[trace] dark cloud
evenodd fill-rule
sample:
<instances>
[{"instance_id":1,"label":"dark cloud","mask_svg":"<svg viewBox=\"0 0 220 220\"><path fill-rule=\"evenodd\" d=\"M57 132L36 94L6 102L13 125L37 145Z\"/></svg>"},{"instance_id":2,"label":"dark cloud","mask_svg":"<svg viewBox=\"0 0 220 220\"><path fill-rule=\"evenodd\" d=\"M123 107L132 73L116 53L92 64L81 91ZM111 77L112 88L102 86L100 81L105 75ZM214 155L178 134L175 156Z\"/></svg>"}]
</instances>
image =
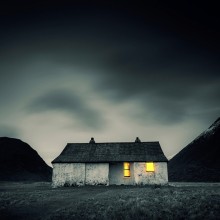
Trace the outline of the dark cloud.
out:
<instances>
[{"instance_id":1,"label":"dark cloud","mask_svg":"<svg viewBox=\"0 0 220 220\"><path fill-rule=\"evenodd\" d=\"M147 66L138 69L135 63L123 66L123 70L118 70L112 71L112 74L107 75L103 82L100 82L98 86L97 86L103 94L114 102L119 103L131 100L139 100L140 105L138 107L146 110L149 119L149 114L162 123L171 124L181 122L193 116L192 112L197 111L200 115L200 109L205 110L209 117L213 117L210 110L220 108L219 100L220 90L219 92L220 78L218 73L218 68L211 66L208 68L202 63L196 67L191 68L191 71L184 71L185 67L182 68L183 64L178 68L171 66L163 71L155 67L154 70L149 71ZM145 118L144 110L140 117ZM190 67L190 64L184 64Z\"/></svg>"},{"instance_id":2,"label":"dark cloud","mask_svg":"<svg viewBox=\"0 0 220 220\"><path fill-rule=\"evenodd\" d=\"M165 124L171 124L181 122L191 115L190 109L199 106L204 109L211 108L218 108L218 88L215 84L220 84L219 65L216 52L198 44L193 40L177 34L172 31L164 31L158 24L146 23L142 22L138 16L134 18L124 13L117 13L113 15L111 10L101 11L97 10L95 15L90 12L81 16L77 13L73 19L68 20L65 16L57 23L47 19L43 25L42 20L33 27L17 30L17 38L12 40L11 44L5 45L8 53L2 53L5 63L12 67L5 69L17 74L17 69L22 72L24 80L23 84L27 83L27 79L33 79L35 74L41 78L45 77L47 81L52 81L59 75L54 71L50 71L55 67L68 67L71 75L77 75L73 68L80 67L90 72L87 78L96 81L94 91L103 96L111 102L113 106L131 100L140 100L141 113L138 117L147 121L150 116ZM33 101L31 107L32 111L51 110L55 109L66 112L80 119L84 124L91 127L103 124L99 118L99 113L89 107L80 95L57 90ZM34 60L43 60L48 63L45 71L37 70L38 66L34 64ZM9 90L8 94L16 98L15 90ZM212 85L212 91L206 91L207 84ZM16 83L19 78L15 76L13 86L17 87ZM23 73L27 64L30 70ZM7 84L4 82L3 88ZM39 88L43 85L39 83Z\"/></svg>"},{"instance_id":3,"label":"dark cloud","mask_svg":"<svg viewBox=\"0 0 220 220\"><path fill-rule=\"evenodd\" d=\"M86 97L85 99L84 99L77 94L74 94L74 92L69 90L53 90L33 100L28 107L28 111L37 113L35 112L53 111L57 111L62 112L69 115L75 120L82 126L91 128L96 129L100 129L104 127L105 127L105 121L103 117L102 118L102 113L96 108L87 103Z\"/></svg>"},{"instance_id":4,"label":"dark cloud","mask_svg":"<svg viewBox=\"0 0 220 220\"><path fill-rule=\"evenodd\" d=\"M146 8L142 3L119 1L115 4L107 1L99 1L95 4L89 0L87 4L79 3L75 5L70 1L37 1L37 5L31 1L22 0L13 4L9 3L5 9L2 5L0 12L1 33L0 38L0 100L2 104L0 111L0 119L7 125L16 122L23 134L36 140L38 135L49 141L53 139L44 134L38 126L34 124L40 117L27 117L33 113L57 113L58 117L62 114L74 122L74 128L67 124L60 126L57 132L66 141L66 131L60 128L66 127L82 138L93 130L98 133L109 134L121 137L131 129L136 128L130 132L144 133L152 127L156 128L152 138L157 138L157 134L166 136L168 149L172 144L173 138L170 138L168 132L174 128L176 149L182 145L181 137L188 143L187 135L193 136L196 132L193 127L194 122L201 131L212 123L219 116L220 108L219 100L220 92L220 66L219 62L220 52L220 32L218 7L208 3L195 4L191 1L151 1ZM16 135L18 131L6 126L0 126L0 135ZM48 130L53 130L54 124L47 123ZM192 125L190 134L182 134ZM44 146L45 140L39 140L38 144ZM56 125L62 123L62 119L57 121ZM55 143L51 143L51 149ZM163 133L165 127L167 132Z\"/></svg>"}]
</instances>

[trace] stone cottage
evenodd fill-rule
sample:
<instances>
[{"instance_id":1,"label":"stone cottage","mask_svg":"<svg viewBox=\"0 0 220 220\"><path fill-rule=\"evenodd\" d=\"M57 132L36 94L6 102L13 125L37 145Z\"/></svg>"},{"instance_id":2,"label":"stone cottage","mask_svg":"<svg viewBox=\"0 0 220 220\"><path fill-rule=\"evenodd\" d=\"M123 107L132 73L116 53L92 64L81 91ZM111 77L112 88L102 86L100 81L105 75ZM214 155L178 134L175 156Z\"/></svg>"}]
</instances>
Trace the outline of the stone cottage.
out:
<instances>
[{"instance_id":1,"label":"stone cottage","mask_svg":"<svg viewBox=\"0 0 220 220\"><path fill-rule=\"evenodd\" d=\"M124 142L102 143L96 143L92 137L89 143L68 143L64 149L58 157L52 161L53 169L53 175L52 180L53 187L79 185L136 185L159 184L164 184L168 183L167 159L164 154L159 143L160 142L141 142L139 138L136 138L135 142Z\"/></svg>"}]
</instances>

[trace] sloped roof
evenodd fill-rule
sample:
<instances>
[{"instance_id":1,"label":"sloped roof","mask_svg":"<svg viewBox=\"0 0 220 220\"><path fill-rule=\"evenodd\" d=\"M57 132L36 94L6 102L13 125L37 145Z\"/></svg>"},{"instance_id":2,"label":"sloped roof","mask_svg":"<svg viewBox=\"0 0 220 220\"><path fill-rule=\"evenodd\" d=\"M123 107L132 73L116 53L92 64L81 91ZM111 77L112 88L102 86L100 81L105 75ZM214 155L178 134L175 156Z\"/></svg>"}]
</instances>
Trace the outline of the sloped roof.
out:
<instances>
[{"instance_id":1,"label":"sloped roof","mask_svg":"<svg viewBox=\"0 0 220 220\"><path fill-rule=\"evenodd\" d=\"M111 143L71 143L67 144L63 151L61 153L56 159L51 162L54 163L58 163L87 162L145 162L149 161L158 162L166 162L168 161L163 152L159 143L160 142L115 142Z\"/></svg>"}]
</instances>

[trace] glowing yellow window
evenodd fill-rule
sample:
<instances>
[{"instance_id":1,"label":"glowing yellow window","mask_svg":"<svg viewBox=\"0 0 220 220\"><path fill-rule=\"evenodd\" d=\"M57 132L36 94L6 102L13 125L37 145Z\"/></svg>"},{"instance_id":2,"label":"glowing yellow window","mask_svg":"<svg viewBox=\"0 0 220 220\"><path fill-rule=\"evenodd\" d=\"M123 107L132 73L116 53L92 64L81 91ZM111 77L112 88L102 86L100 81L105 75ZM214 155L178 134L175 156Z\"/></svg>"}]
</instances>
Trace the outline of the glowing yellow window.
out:
<instances>
[{"instance_id":1,"label":"glowing yellow window","mask_svg":"<svg viewBox=\"0 0 220 220\"><path fill-rule=\"evenodd\" d=\"M146 162L146 171L149 172L154 172L155 171L153 162Z\"/></svg>"},{"instance_id":2,"label":"glowing yellow window","mask_svg":"<svg viewBox=\"0 0 220 220\"><path fill-rule=\"evenodd\" d=\"M130 163L126 162L124 162L124 177L130 177Z\"/></svg>"}]
</instances>

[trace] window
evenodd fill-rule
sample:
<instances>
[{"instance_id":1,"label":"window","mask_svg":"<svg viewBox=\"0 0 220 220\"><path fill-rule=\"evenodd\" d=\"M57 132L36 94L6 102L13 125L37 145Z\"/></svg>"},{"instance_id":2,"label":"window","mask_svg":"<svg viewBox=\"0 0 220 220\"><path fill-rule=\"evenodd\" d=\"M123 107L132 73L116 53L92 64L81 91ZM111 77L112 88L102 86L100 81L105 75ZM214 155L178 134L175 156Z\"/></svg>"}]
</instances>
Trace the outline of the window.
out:
<instances>
[{"instance_id":1,"label":"window","mask_svg":"<svg viewBox=\"0 0 220 220\"><path fill-rule=\"evenodd\" d=\"M130 177L130 163L126 162L124 162L124 177Z\"/></svg>"},{"instance_id":2,"label":"window","mask_svg":"<svg viewBox=\"0 0 220 220\"><path fill-rule=\"evenodd\" d=\"M154 163L152 162L146 162L146 172L154 172L155 171L154 167Z\"/></svg>"}]
</instances>

